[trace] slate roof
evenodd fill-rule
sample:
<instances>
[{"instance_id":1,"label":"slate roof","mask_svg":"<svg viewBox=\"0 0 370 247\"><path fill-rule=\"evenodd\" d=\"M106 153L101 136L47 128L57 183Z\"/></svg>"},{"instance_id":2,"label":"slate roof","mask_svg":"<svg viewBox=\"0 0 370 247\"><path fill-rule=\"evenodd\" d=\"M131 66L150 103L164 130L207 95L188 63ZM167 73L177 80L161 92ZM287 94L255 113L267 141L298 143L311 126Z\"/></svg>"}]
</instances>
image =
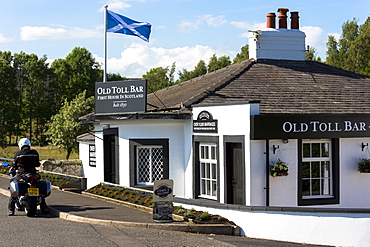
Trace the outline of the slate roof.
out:
<instances>
[{"instance_id":1,"label":"slate roof","mask_svg":"<svg viewBox=\"0 0 370 247\"><path fill-rule=\"evenodd\" d=\"M167 88L148 95L147 102L147 111L166 111L184 108L189 108L193 104L223 103L239 101L260 101L260 114L331 114L370 113L370 77L336 68L319 62L311 61L265 60L257 60L250 59L188 81Z\"/></svg>"}]
</instances>

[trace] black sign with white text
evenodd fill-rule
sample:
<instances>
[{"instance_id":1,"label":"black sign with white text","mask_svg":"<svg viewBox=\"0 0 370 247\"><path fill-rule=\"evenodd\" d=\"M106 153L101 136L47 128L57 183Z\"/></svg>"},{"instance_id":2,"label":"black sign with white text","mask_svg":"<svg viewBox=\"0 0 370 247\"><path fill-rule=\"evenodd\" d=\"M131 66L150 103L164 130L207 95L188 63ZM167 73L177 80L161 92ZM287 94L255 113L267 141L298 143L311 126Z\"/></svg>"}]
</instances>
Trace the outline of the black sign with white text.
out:
<instances>
[{"instance_id":1,"label":"black sign with white text","mask_svg":"<svg viewBox=\"0 0 370 247\"><path fill-rule=\"evenodd\" d=\"M251 139L294 139L311 138L315 139L320 138L334 138L357 137L370 137L370 115L359 114L337 115L313 115L315 114L302 115L294 114L290 115L257 115L251 116Z\"/></svg>"},{"instance_id":2,"label":"black sign with white text","mask_svg":"<svg viewBox=\"0 0 370 247\"><path fill-rule=\"evenodd\" d=\"M193 132L196 133L217 133L218 131L218 121L213 119L213 116L207 111L204 111L200 112L196 120L193 121Z\"/></svg>"},{"instance_id":3,"label":"black sign with white text","mask_svg":"<svg viewBox=\"0 0 370 247\"><path fill-rule=\"evenodd\" d=\"M95 84L95 113L114 113L137 112L146 112L146 80L134 80L132 81L121 81L98 83Z\"/></svg>"}]
</instances>

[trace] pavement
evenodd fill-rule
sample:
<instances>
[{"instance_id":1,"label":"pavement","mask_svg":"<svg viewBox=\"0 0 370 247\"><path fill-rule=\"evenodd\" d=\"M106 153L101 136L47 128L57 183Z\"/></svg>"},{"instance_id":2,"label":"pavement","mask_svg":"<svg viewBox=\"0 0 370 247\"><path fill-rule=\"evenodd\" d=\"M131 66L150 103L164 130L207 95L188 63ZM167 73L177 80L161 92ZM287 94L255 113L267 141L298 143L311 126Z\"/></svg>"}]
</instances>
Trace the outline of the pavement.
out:
<instances>
[{"instance_id":1,"label":"pavement","mask_svg":"<svg viewBox=\"0 0 370 247\"><path fill-rule=\"evenodd\" d=\"M53 186L50 196L45 199L49 207L49 214L56 216L65 220L94 224L122 227L136 227L152 229L178 231L207 234L234 235L239 235L239 228L233 226L209 224L195 224L190 222L184 221L182 217L173 215L174 221L170 223L159 223L153 222L151 209L144 207L117 201L101 197L86 193L78 193L61 190ZM8 188L9 186L9 176L0 175L0 193L6 196L10 195ZM5 208L3 212L8 212Z\"/></svg>"}]
</instances>

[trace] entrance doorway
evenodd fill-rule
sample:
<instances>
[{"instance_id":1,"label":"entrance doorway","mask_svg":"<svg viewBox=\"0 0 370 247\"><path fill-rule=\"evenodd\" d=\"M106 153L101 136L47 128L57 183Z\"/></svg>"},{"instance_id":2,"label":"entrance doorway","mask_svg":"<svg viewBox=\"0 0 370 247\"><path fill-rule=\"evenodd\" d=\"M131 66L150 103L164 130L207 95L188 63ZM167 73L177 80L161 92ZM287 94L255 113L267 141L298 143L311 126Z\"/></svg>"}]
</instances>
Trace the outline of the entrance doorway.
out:
<instances>
[{"instance_id":1,"label":"entrance doorway","mask_svg":"<svg viewBox=\"0 0 370 247\"><path fill-rule=\"evenodd\" d=\"M119 171L118 160L118 129L112 128L114 129L109 129L103 130L103 134L104 156L104 181L107 182L119 184L118 169Z\"/></svg>"},{"instance_id":2,"label":"entrance doorway","mask_svg":"<svg viewBox=\"0 0 370 247\"><path fill-rule=\"evenodd\" d=\"M230 204L234 204L245 205L245 177L244 156L243 143L239 142L225 142L226 151L225 149L226 156L225 160L226 174L226 203Z\"/></svg>"}]
</instances>

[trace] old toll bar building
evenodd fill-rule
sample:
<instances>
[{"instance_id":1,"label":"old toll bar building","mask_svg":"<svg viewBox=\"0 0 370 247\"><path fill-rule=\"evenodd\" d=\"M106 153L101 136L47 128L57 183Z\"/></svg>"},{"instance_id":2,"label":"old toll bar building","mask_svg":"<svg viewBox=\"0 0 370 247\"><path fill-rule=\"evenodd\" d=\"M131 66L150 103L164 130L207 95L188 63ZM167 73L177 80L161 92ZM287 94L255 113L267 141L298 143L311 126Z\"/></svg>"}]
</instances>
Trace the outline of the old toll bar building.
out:
<instances>
[{"instance_id":1,"label":"old toll bar building","mask_svg":"<svg viewBox=\"0 0 370 247\"><path fill-rule=\"evenodd\" d=\"M148 95L145 110L120 113L95 113L84 117L83 121L93 122L95 126L95 136L93 140L80 137L80 153L89 187L103 181L131 187L151 188L155 179L174 179L174 193L178 202L219 214L231 219L241 227L241 234L246 236L307 243L342 245L359 245L370 242L368 234L370 222L370 174L359 172L357 163L362 159L370 158L370 78L318 62L305 60L305 34L299 30L298 12L290 12L291 25L287 28L287 9L278 9L278 28L275 27L275 13L268 13L266 29L250 31L249 37L250 59ZM270 166L281 161L287 163L288 171L270 171Z\"/></svg>"}]
</instances>

